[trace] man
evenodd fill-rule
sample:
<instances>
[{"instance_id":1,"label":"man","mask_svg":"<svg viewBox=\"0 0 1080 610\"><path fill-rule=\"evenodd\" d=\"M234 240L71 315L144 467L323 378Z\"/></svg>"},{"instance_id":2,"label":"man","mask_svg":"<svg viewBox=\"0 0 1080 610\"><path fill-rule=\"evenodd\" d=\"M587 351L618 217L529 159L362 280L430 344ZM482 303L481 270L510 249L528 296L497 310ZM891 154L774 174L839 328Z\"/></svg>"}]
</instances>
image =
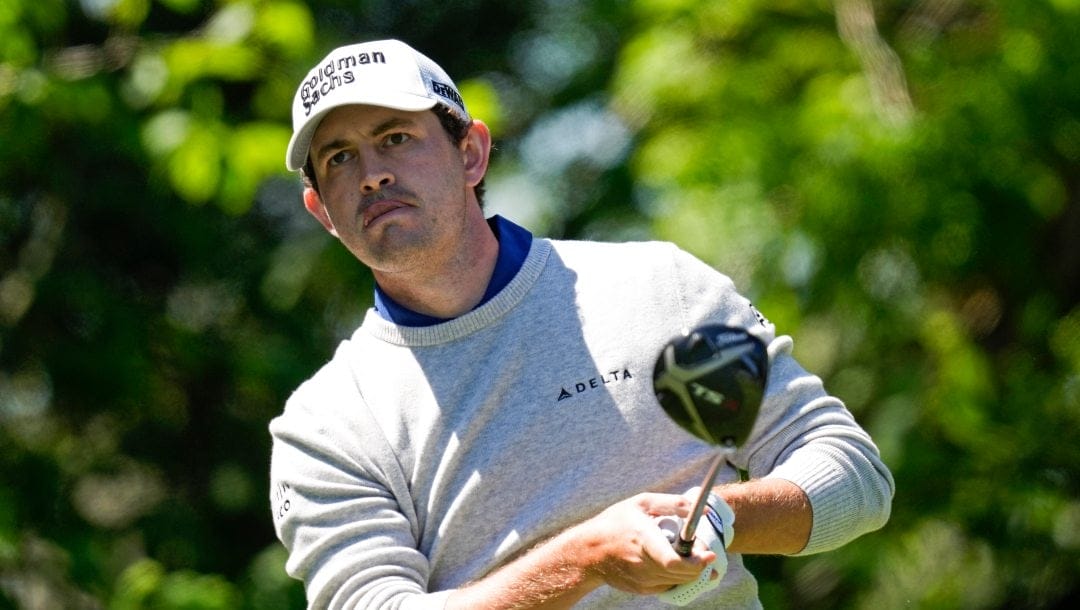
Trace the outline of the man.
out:
<instances>
[{"instance_id":1,"label":"man","mask_svg":"<svg viewBox=\"0 0 1080 610\"><path fill-rule=\"evenodd\" d=\"M373 273L376 283L375 307L327 364L291 396L282 415L272 422L272 506L276 531L290 552L287 571L304 582L311 608L651 608L665 600L702 608L759 606L756 583L741 562L741 553L806 554L830 550L883 525L889 513L894 484L873 443L841 403L791 358L791 338L779 336L724 276L668 243L607 244L540 239L503 218L484 219L480 202L492 139L485 124L469 116L453 82L437 65L402 42L390 40L341 47L315 66L296 92L287 167L303 171L305 208ZM755 430L722 472L709 504L727 520L717 531L703 519L690 557L677 555L657 523L663 516L688 516L692 486L700 481L714 451L673 424L657 404L649 379L660 347L681 331L706 322L749 328L769 345L770 379ZM751 479L740 483L737 468L749 472Z\"/></svg>"}]
</instances>

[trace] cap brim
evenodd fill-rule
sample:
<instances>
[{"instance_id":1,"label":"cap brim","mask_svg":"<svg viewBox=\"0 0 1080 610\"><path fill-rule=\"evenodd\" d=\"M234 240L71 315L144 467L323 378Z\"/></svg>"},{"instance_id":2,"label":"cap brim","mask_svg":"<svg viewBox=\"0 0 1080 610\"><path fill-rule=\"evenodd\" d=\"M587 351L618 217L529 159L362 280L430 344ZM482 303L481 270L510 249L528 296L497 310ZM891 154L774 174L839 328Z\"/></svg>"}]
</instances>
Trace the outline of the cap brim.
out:
<instances>
[{"instance_id":1,"label":"cap brim","mask_svg":"<svg viewBox=\"0 0 1080 610\"><path fill-rule=\"evenodd\" d=\"M294 132L289 142L286 153L286 167L291 171L296 171L301 169L306 165L309 154L311 141L323 119L333 110L344 106L357 105L367 105L383 107L406 111L420 111L430 109L438 103L431 98L407 94L401 94L390 96L384 96L356 97L334 100L309 117L303 124L300 129Z\"/></svg>"}]
</instances>

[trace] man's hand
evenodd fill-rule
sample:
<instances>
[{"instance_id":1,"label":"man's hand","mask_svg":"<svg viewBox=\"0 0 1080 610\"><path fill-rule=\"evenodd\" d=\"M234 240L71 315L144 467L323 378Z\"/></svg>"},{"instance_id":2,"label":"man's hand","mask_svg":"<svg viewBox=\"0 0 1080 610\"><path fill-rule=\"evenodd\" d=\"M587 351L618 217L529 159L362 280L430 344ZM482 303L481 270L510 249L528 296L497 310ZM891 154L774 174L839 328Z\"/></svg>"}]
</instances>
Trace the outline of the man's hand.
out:
<instances>
[{"instance_id":1,"label":"man's hand","mask_svg":"<svg viewBox=\"0 0 1080 610\"><path fill-rule=\"evenodd\" d=\"M657 516L672 515L684 519L689 515L692 502L680 495L647 493L638 495L613 505L596 516L566 530L478 581L455 591L447 601L446 610L481 608L492 610L503 608L551 608L568 609L590 592L603 584L636 594L653 595L680 584L694 581L718 556L698 541L689 557L679 556L656 523Z\"/></svg>"},{"instance_id":2,"label":"man's hand","mask_svg":"<svg viewBox=\"0 0 1080 610\"><path fill-rule=\"evenodd\" d=\"M640 494L616 504L575 528L583 541L582 556L586 562L586 573L604 583L618 589L638 594L654 594L667 590L673 586L695 580L716 558L715 552L698 544L689 558L679 556L656 523L656 516L669 515L687 518L691 505L687 497L663 494Z\"/></svg>"}]
</instances>

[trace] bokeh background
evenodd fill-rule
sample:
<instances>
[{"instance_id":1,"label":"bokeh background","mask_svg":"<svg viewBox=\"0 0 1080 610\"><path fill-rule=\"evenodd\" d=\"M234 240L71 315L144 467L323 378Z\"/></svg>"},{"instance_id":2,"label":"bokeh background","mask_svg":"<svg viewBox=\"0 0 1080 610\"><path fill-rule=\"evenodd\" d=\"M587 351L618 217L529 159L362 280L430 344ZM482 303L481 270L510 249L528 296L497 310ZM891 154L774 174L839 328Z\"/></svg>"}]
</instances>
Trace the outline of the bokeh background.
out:
<instances>
[{"instance_id":1,"label":"bokeh background","mask_svg":"<svg viewBox=\"0 0 1080 610\"><path fill-rule=\"evenodd\" d=\"M371 277L301 209L298 179L283 168L292 92L307 68L339 43L399 36L436 59L454 76L474 114L490 123L497 142L486 207L548 237L672 240L730 275L780 329L796 337L796 355L840 396L876 439L898 482L893 517L884 529L835 552L804 558L751 557L767 608L1073 608L1080 597L1080 0L310 0L0 0L0 609L269 610L302 608L303 590L286 576L269 517L267 425L292 389L325 361L371 303Z\"/></svg>"}]
</instances>

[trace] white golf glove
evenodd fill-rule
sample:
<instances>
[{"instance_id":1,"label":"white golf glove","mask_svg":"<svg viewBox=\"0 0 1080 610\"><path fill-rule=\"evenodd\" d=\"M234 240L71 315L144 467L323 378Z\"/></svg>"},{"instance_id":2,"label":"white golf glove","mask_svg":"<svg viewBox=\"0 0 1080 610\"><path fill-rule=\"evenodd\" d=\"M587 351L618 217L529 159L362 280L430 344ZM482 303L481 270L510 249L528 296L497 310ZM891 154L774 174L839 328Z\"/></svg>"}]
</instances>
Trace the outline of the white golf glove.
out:
<instances>
[{"instance_id":1,"label":"white golf glove","mask_svg":"<svg viewBox=\"0 0 1080 610\"><path fill-rule=\"evenodd\" d=\"M672 588L656 596L663 602L678 606L684 606L703 594L717 587L725 574L728 566L726 551L734 536L733 526L735 519L733 511L722 498L710 492L706 509L699 522L696 535L717 557L715 561L702 571L698 579ZM683 521L676 517L662 517L657 524L668 533L673 542L678 537ZM686 496L696 499L698 487L687 492ZM717 578L712 578L712 572L717 572Z\"/></svg>"}]
</instances>

